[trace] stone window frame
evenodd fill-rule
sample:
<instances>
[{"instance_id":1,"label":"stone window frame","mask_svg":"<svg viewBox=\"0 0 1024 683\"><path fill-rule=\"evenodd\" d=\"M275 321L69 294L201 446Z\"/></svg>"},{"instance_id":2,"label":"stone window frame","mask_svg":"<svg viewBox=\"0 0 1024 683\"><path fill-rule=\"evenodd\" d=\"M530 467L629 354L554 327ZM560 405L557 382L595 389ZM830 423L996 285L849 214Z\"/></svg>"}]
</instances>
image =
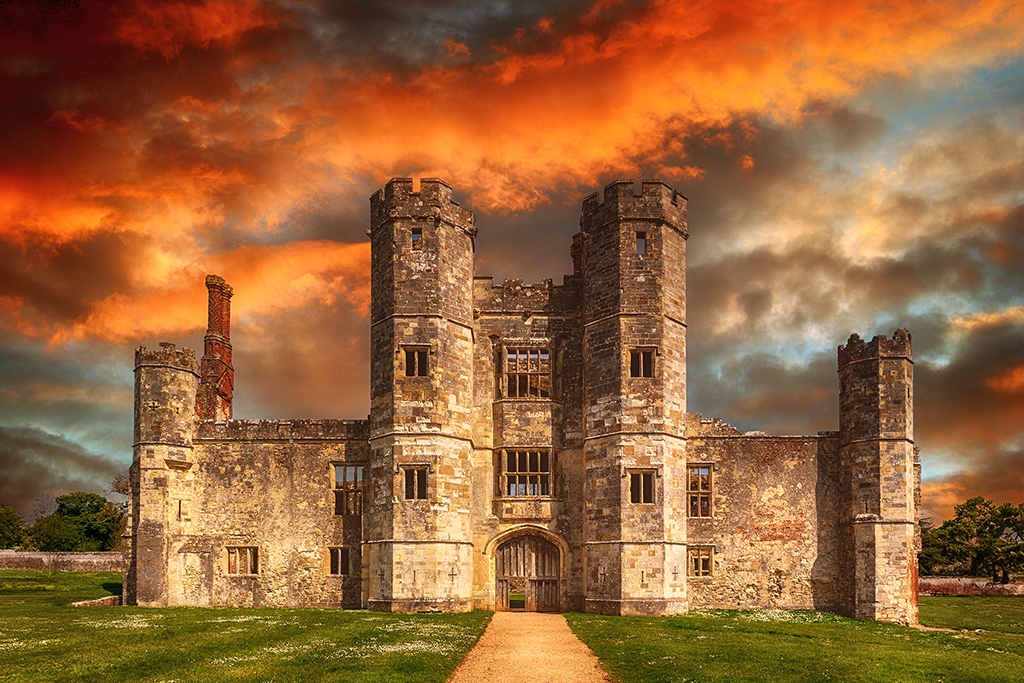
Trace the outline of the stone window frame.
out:
<instances>
[{"instance_id":1,"label":"stone window frame","mask_svg":"<svg viewBox=\"0 0 1024 683\"><path fill-rule=\"evenodd\" d=\"M686 502L687 516L692 519L701 519L713 517L713 492L714 480L713 473L715 469L713 463L687 463L686 468ZM707 470L705 483L699 479L702 469ZM698 478L695 486L694 479L695 474Z\"/></svg>"},{"instance_id":2,"label":"stone window frame","mask_svg":"<svg viewBox=\"0 0 1024 683\"><path fill-rule=\"evenodd\" d=\"M659 354L657 347L651 346L639 346L629 349L628 355L627 376L631 379L651 379L655 377L658 364L656 360Z\"/></svg>"},{"instance_id":3,"label":"stone window frame","mask_svg":"<svg viewBox=\"0 0 1024 683\"><path fill-rule=\"evenodd\" d=\"M331 483L333 501L333 516L361 516L363 499L363 485L366 466L366 462L354 462L336 461L331 463L332 476ZM353 470L353 479L348 479L349 469ZM342 473L341 479L338 475L340 469Z\"/></svg>"},{"instance_id":4,"label":"stone window frame","mask_svg":"<svg viewBox=\"0 0 1024 683\"><path fill-rule=\"evenodd\" d=\"M433 470L433 466L428 463L399 463L396 469L396 473L399 477L399 485L400 499L408 501L431 499L431 482Z\"/></svg>"},{"instance_id":5,"label":"stone window frame","mask_svg":"<svg viewBox=\"0 0 1024 683\"><path fill-rule=\"evenodd\" d=\"M635 253L641 257L649 253L650 238L648 236L649 231L645 229L643 230L637 229L634 234Z\"/></svg>"},{"instance_id":6,"label":"stone window frame","mask_svg":"<svg viewBox=\"0 0 1024 683\"><path fill-rule=\"evenodd\" d=\"M410 249L415 250L421 250L422 248L424 235L422 226L414 226L410 228L409 235Z\"/></svg>"},{"instance_id":7,"label":"stone window frame","mask_svg":"<svg viewBox=\"0 0 1024 683\"><path fill-rule=\"evenodd\" d=\"M625 477L629 486L629 505L654 505L657 500L657 480L660 474L656 467L631 467L626 470ZM645 482L649 482L649 486L645 486Z\"/></svg>"},{"instance_id":8,"label":"stone window frame","mask_svg":"<svg viewBox=\"0 0 1024 683\"><path fill-rule=\"evenodd\" d=\"M356 554L351 546L328 546L325 561L327 576L346 578L352 575L352 568L353 560Z\"/></svg>"},{"instance_id":9,"label":"stone window frame","mask_svg":"<svg viewBox=\"0 0 1024 683\"><path fill-rule=\"evenodd\" d=\"M556 494L555 480L557 473L557 455L553 447L506 447L496 450L497 497L504 499L547 499L554 498ZM513 494L508 493L510 471L508 467L510 453L516 454L516 470L511 472L511 476L516 477L516 487L523 486L526 492ZM529 493L532 476L537 478L537 493ZM537 467L533 468L533 453L537 456ZM547 493L541 493L546 479ZM526 469L520 470L524 457ZM547 469L543 467L545 457L547 461ZM519 479L527 479L520 485Z\"/></svg>"},{"instance_id":10,"label":"stone window frame","mask_svg":"<svg viewBox=\"0 0 1024 683\"><path fill-rule=\"evenodd\" d=\"M714 576L715 545L690 545L687 550L687 576L690 578L709 578Z\"/></svg>"},{"instance_id":11,"label":"stone window frame","mask_svg":"<svg viewBox=\"0 0 1024 683\"><path fill-rule=\"evenodd\" d=\"M430 345L418 344L401 344L399 356L401 357L402 372L398 375L407 379L420 378L430 378L431 364L428 357L434 353Z\"/></svg>"},{"instance_id":12,"label":"stone window frame","mask_svg":"<svg viewBox=\"0 0 1024 683\"><path fill-rule=\"evenodd\" d=\"M226 574L230 576L259 576L261 567L259 546L249 545L231 545L225 547ZM242 567L243 571L239 571L239 563L244 563Z\"/></svg>"},{"instance_id":13,"label":"stone window frame","mask_svg":"<svg viewBox=\"0 0 1024 683\"><path fill-rule=\"evenodd\" d=\"M501 397L507 399L541 401L553 399L555 391L555 356L551 344L539 343L520 343L509 341L502 345L500 352L500 366L499 370ZM515 352L515 368L510 367L510 352ZM525 354L525 365L520 366L520 354ZM536 365L534 369L531 353L536 353ZM513 382L517 388L512 388Z\"/></svg>"}]
</instances>

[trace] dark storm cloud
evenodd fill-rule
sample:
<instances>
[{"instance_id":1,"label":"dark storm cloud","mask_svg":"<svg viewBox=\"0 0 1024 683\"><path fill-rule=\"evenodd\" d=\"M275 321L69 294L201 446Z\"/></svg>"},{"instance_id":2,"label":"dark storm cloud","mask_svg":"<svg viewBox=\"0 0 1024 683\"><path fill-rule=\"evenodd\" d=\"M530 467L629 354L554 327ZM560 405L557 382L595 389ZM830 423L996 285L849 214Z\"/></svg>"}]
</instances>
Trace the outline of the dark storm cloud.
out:
<instances>
[{"instance_id":1,"label":"dark storm cloud","mask_svg":"<svg viewBox=\"0 0 1024 683\"><path fill-rule=\"evenodd\" d=\"M239 418L279 418L283 419L320 418L364 419L369 411L369 347L368 318L345 307L309 306L236 326L233 332L235 379L235 416Z\"/></svg>"},{"instance_id":2,"label":"dark storm cloud","mask_svg":"<svg viewBox=\"0 0 1024 683\"><path fill-rule=\"evenodd\" d=\"M934 443L965 463L985 458L986 451L980 445L1006 447L1019 441L1024 420L1024 307L1018 307L1000 315L982 315L952 321L950 360L946 363L924 362L917 365L915 376L918 389L915 404L917 425Z\"/></svg>"},{"instance_id":3,"label":"dark storm cloud","mask_svg":"<svg viewBox=\"0 0 1024 683\"><path fill-rule=\"evenodd\" d=\"M5 474L0 479L0 503L11 505L24 518L28 517L34 500L41 494L61 495L73 491L87 491L103 493L117 474L123 473L124 469L99 456L89 452L76 443L36 428L0 425L0 470Z\"/></svg>"},{"instance_id":4,"label":"dark storm cloud","mask_svg":"<svg viewBox=\"0 0 1024 683\"><path fill-rule=\"evenodd\" d=\"M824 350L798 362L765 352L758 352L747 355L731 353L716 353L711 348L702 348L700 352L705 362L691 364L688 380L688 411L721 418L743 431L763 431L774 434L812 434L824 430L838 429L838 388L835 356L830 350Z\"/></svg>"},{"instance_id":5,"label":"dark storm cloud","mask_svg":"<svg viewBox=\"0 0 1024 683\"><path fill-rule=\"evenodd\" d=\"M963 468L955 473L923 481L922 486L923 508L921 512L923 518L928 518L936 525L954 516L954 507L975 496L981 496L999 503L1006 502L1017 504L1024 502L1024 448L985 449L984 457L966 457L958 463Z\"/></svg>"},{"instance_id":6,"label":"dark storm cloud","mask_svg":"<svg viewBox=\"0 0 1024 683\"><path fill-rule=\"evenodd\" d=\"M475 61L490 60L513 45L518 50L537 50L553 48L564 34L594 3L590 0L572 0L568 2L517 1L483 2L476 0L385 0L369 3L358 0L324 0L296 10L298 23L304 26L318 48L324 51L355 53L359 61L384 62L399 73L416 69L424 64L471 58ZM606 33L614 22L627 19L648 3L633 1L609 3L609 11L602 15L598 29ZM542 19L545 23L543 31L526 33L523 28L536 26Z\"/></svg>"},{"instance_id":7,"label":"dark storm cloud","mask_svg":"<svg viewBox=\"0 0 1024 683\"><path fill-rule=\"evenodd\" d=\"M132 263L140 253L145 253L149 238L139 234L104 231L97 233L76 236L66 242L55 244L20 244L8 242L0 235L0 293L20 299L46 317L69 322L86 313L93 302L120 291L127 291L131 285Z\"/></svg>"}]
</instances>

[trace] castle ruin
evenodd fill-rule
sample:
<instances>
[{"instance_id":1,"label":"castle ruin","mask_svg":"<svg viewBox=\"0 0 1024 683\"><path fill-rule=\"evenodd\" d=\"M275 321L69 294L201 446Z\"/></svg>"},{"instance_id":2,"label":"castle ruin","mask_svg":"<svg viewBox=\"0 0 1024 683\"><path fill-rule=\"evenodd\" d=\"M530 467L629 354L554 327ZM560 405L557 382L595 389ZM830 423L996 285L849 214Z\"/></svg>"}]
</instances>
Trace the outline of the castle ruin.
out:
<instances>
[{"instance_id":1,"label":"castle ruin","mask_svg":"<svg viewBox=\"0 0 1024 683\"><path fill-rule=\"evenodd\" d=\"M839 430L805 437L743 433L721 421L686 412L686 199L661 181L616 181L583 201L581 228L572 241L573 275L536 285L475 275L476 218L453 200L449 184L438 180L393 179L371 198L370 416L364 420L233 420L229 286L218 276L208 276L209 322L203 357L170 344L136 351L134 452L124 603L149 606L188 605L349 607L388 611L511 609L654 615L679 614L698 607L814 609L905 624L917 622L916 557L920 469L914 446L912 339L905 329L864 342L855 334L838 350Z\"/></svg>"}]
</instances>

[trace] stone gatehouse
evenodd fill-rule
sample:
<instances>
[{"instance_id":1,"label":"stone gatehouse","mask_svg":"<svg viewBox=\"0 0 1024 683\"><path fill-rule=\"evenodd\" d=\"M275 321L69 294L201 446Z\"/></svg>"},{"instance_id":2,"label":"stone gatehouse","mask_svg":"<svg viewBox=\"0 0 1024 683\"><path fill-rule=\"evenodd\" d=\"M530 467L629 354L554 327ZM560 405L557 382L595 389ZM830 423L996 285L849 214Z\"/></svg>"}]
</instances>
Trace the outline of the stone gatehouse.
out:
<instances>
[{"instance_id":1,"label":"stone gatehouse","mask_svg":"<svg viewBox=\"0 0 1024 683\"><path fill-rule=\"evenodd\" d=\"M740 432L719 419L686 412L686 199L661 181L616 182L583 200L581 226L570 247L575 271L559 285L477 277L474 267L475 217L452 200L450 185L438 180L393 179L371 198L371 413L366 420L232 420L231 287L218 276L208 276L209 324L203 358L167 343L136 351L134 456L125 599L126 604L347 607L397 611L494 609L573 610L612 614L675 614L699 607L771 607L820 610L903 623L916 622L916 549L920 467L913 444L912 339L905 329L864 342L854 334L838 351L839 429L806 437Z\"/></svg>"}]
</instances>

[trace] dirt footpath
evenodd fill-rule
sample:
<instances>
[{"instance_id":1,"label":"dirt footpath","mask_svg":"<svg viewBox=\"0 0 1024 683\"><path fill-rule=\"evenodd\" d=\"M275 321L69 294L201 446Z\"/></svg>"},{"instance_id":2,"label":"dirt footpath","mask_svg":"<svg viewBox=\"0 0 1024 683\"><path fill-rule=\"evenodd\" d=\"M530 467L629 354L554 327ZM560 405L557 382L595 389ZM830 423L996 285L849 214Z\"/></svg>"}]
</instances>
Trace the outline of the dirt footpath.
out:
<instances>
[{"instance_id":1,"label":"dirt footpath","mask_svg":"<svg viewBox=\"0 0 1024 683\"><path fill-rule=\"evenodd\" d=\"M449 679L447 683L610 683L610 679L601 668L595 655L573 634L562 615L520 612L496 612L482 637Z\"/></svg>"}]
</instances>

